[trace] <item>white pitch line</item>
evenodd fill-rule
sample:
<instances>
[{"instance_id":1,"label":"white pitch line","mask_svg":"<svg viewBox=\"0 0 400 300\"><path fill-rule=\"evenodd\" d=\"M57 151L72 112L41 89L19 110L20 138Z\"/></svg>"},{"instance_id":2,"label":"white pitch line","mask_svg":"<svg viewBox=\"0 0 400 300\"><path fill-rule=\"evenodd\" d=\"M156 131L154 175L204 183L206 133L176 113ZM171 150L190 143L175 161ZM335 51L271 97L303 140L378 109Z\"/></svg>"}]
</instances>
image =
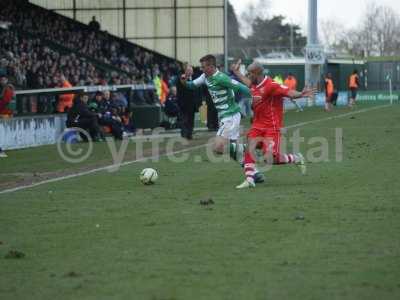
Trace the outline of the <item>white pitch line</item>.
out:
<instances>
[{"instance_id":1,"label":"white pitch line","mask_svg":"<svg viewBox=\"0 0 400 300\"><path fill-rule=\"evenodd\" d=\"M334 119L343 118L352 115L370 111L388 107L393 105L389 104L385 104L387 105L383 105L370 108L363 109L338 115L321 119L311 121L303 122L288 126L287 126L283 129L288 129L300 127L305 126L311 124L317 123L325 121L334 120Z\"/></svg>"},{"instance_id":2,"label":"white pitch line","mask_svg":"<svg viewBox=\"0 0 400 300\"><path fill-rule=\"evenodd\" d=\"M82 176L88 175L99 172L109 170L116 167L121 167L136 163L141 162L148 160L157 159L164 156L175 155L183 153L202 148L209 144L203 144L176 151L169 152L160 155L156 155L148 157L145 157L126 162L116 165L110 165L81 172L77 173L45 180L39 182L21 186L0 191L0 195L3 194L10 193L22 190L39 186L46 184L65 180Z\"/></svg>"},{"instance_id":3,"label":"white pitch line","mask_svg":"<svg viewBox=\"0 0 400 300\"><path fill-rule=\"evenodd\" d=\"M111 169L117 165L110 165L86 171L59 177L51 179L44 180L39 182L21 186L0 191L0 195L19 191L39 186L46 184L65 180L82 176L88 175L99 172ZM320 122L332 120L345 117L352 115L370 111L391 106L392 105L388 104L360 110L325 118L315 120L306 122L299 123L285 127L284 129L288 129L300 127ZM160 155L156 155L149 157L145 157L138 159L122 163L117 166L125 166L130 165L135 163L158 158L166 156L179 154L202 148L210 144L208 143L199 145L187 148L182 150L165 153Z\"/></svg>"}]
</instances>

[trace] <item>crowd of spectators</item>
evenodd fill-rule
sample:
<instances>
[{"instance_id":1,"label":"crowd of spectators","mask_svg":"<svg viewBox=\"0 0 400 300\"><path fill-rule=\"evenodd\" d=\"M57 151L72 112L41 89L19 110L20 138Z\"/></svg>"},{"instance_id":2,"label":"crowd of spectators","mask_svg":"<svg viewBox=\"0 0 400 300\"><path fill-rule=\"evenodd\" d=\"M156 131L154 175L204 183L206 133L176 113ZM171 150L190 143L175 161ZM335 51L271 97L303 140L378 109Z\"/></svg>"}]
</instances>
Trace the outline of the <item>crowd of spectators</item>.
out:
<instances>
[{"instance_id":1,"label":"crowd of spectators","mask_svg":"<svg viewBox=\"0 0 400 300\"><path fill-rule=\"evenodd\" d=\"M92 26L88 26L68 19L51 11L43 9L22 1L16 1L4 0L5 4L4 8L0 10L0 21L10 22L13 27L21 31L36 35L67 48L78 54L92 58L103 63L115 66L131 75L132 76L123 76L123 79L130 83L140 80L147 82L151 82L156 75L162 74L169 76L177 73L179 66L175 61L166 58L160 55L119 39L105 32L98 30ZM80 74L65 74L71 82L79 79ZM67 62L73 65L75 62Z\"/></svg>"},{"instance_id":2,"label":"crowd of spectators","mask_svg":"<svg viewBox=\"0 0 400 300\"><path fill-rule=\"evenodd\" d=\"M117 139L122 139L126 134L135 133L134 118L129 104L159 104L169 116L174 116L182 123L182 110L179 106L177 89L175 85L179 78L180 64L174 60L123 40L100 30L101 26L94 18L88 26L22 0L3 0L0 10L0 78L7 78L17 89L34 89L77 86L142 84L154 83L155 90L140 90L120 92L98 92L94 94L66 94L57 96L51 95L25 96L29 101L18 101L19 104L30 106L33 102L36 108L28 107L27 112L47 113L62 112L67 113L67 127L79 127L85 129L94 140L102 140L105 133L110 133ZM10 101L3 103L3 109L9 110ZM6 156L0 147L0 156Z\"/></svg>"},{"instance_id":3,"label":"crowd of spectators","mask_svg":"<svg viewBox=\"0 0 400 300\"><path fill-rule=\"evenodd\" d=\"M106 72L98 68L89 61L72 53L64 54L50 48L44 44L41 39L33 37L26 36L16 31L10 30L0 30L0 75L6 75L11 83L20 89L34 89L62 87L104 85L110 84L114 85L135 84L140 84L149 83L142 77L136 78L130 77L124 73L112 72ZM40 96L37 100L37 108L39 113L65 112L61 102L67 102L67 106L71 107L72 103L71 96L67 95L58 98L70 98L65 101L57 101L54 96ZM151 104L158 103L157 97L153 91L138 90L133 92L132 99L135 104Z\"/></svg>"},{"instance_id":4,"label":"crowd of spectators","mask_svg":"<svg viewBox=\"0 0 400 300\"><path fill-rule=\"evenodd\" d=\"M0 73L8 75L10 81L14 82L17 87L32 89L59 87L59 79L61 74L65 75L73 86L92 85L104 84L105 74L91 63L82 58L77 57L74 53L68 54L62 54L49 48L38 38L23 37L18 32L9 30L2 30L0 33Z\"/></svg>"}]
</instances>

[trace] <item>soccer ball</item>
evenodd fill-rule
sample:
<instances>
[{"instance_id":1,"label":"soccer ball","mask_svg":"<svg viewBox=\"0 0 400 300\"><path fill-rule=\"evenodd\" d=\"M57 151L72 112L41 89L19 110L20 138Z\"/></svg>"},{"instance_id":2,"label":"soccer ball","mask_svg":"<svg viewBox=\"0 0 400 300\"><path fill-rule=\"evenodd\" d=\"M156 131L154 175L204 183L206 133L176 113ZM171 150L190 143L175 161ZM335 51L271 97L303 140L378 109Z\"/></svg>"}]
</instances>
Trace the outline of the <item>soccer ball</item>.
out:
<instances>
[{"instance_id":1,"label":"soccer ball","mask_svg":"<svg viewBox=\"0 0 400 300\"><path fill-rule=\"evenodd\" d=\"M147 185L154 184L158 178L158 174L156 170L151 168L146 168L142 170L140 174L140 180L143 184Z\"/></svg>"}]
</instances>

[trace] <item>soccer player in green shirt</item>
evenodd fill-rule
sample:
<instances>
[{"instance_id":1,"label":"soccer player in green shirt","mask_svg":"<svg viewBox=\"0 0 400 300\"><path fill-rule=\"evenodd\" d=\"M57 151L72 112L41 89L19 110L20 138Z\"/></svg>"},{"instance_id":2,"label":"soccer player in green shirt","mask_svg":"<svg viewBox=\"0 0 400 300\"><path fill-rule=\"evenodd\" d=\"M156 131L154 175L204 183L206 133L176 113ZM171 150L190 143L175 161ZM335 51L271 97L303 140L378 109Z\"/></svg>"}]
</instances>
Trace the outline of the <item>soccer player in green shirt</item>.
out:
<instances>
[{"instance_id":1,"label":"soccer player in green shirt","mask_svg":"<svg viewBox=\"0 0 400 300\"><path fill-rule=\"evenodd\" d=\"M217 111L220 125L214 145L214 152L218 154L223 154L225 146L231 142L236 142L240 135L240 123L241 119L240 108L235 99L235 92L239 92L248 97L252 97L250 91L244 84L232 79L227 75L217 69L216 62L216 58L212 55L207 55L200 59L201 66L203 73L200 77L192 81L186 81L191 76L192 69L188 68L185 75L181 79L188 89L193 89L205 85L206 85L210 94Z\"/></svg>"},{"instance_id":2,"label":"soccer player in green shirt","mask_svg":"<svg viewBox=\"0 0 400 300\"><path fill-rule=\"evenodd\" d=\"M240 108L238 104L235 100L235 93L239 92L246 97L251 97L251 93L248 87L241 83L231 78L227 75L217 69L216 58L212 55L206 55L200 59L201 67L203 74L198 78L192 81L187 81L192 75L193 71L191 67L187 68L185 75L182 76L181 81L188 88L193 89L201 86L206 85L210 94L218 114L220 127L216 135L213 149L216 154L223 155L226 144L231 144L230 149L234 149L231 153L231 157L236 158L236 149L240 146L236 143L240 135L240 123L241 119ZM258 182L264 181L262 173L257 173Z\"/></svg>"}]
</instances>

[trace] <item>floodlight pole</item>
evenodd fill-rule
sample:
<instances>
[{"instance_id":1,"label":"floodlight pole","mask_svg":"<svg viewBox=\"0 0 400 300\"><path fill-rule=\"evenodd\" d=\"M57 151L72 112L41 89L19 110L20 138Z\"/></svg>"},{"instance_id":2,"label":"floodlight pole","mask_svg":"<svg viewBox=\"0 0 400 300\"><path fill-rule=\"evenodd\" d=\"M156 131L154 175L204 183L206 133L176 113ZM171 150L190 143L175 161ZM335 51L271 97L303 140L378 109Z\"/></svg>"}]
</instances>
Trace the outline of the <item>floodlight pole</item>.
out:
<instances>
[{"instance_id":1,"label":"floodlight pole","mask_svg":"<svg viewBox=\"0 0 400 300\"><path fill-rule=\"evenodd\" d=\"M319 46L318 31L318 0L308 0L308 9L307 40L307 48L317 47ZM318 85L320 78L320 64L316 64L310 63L306 61L305 70L305 79L306 85L314 87L318 87Z\"/></svg>"},{"instance_id":2,"label":"floodlight pole","mask_svg":"<svg viewBox=\"0 0 400 300\"><path fill-rule=\"evenodd\" d=\"M290 50L292 55L294 55L294 35L293 24L291 21L290 26Z\"/></svg>"},{"instance_id":3,"label":"floodlight pole","mask_svg":"<svg viewBox=\"0 0 400 300\"><path fill-rule=\"evenodd\" d=\"M228 72L228 0L224 0L224 69L227 74Z\"/></svg>"}]
</instances>

